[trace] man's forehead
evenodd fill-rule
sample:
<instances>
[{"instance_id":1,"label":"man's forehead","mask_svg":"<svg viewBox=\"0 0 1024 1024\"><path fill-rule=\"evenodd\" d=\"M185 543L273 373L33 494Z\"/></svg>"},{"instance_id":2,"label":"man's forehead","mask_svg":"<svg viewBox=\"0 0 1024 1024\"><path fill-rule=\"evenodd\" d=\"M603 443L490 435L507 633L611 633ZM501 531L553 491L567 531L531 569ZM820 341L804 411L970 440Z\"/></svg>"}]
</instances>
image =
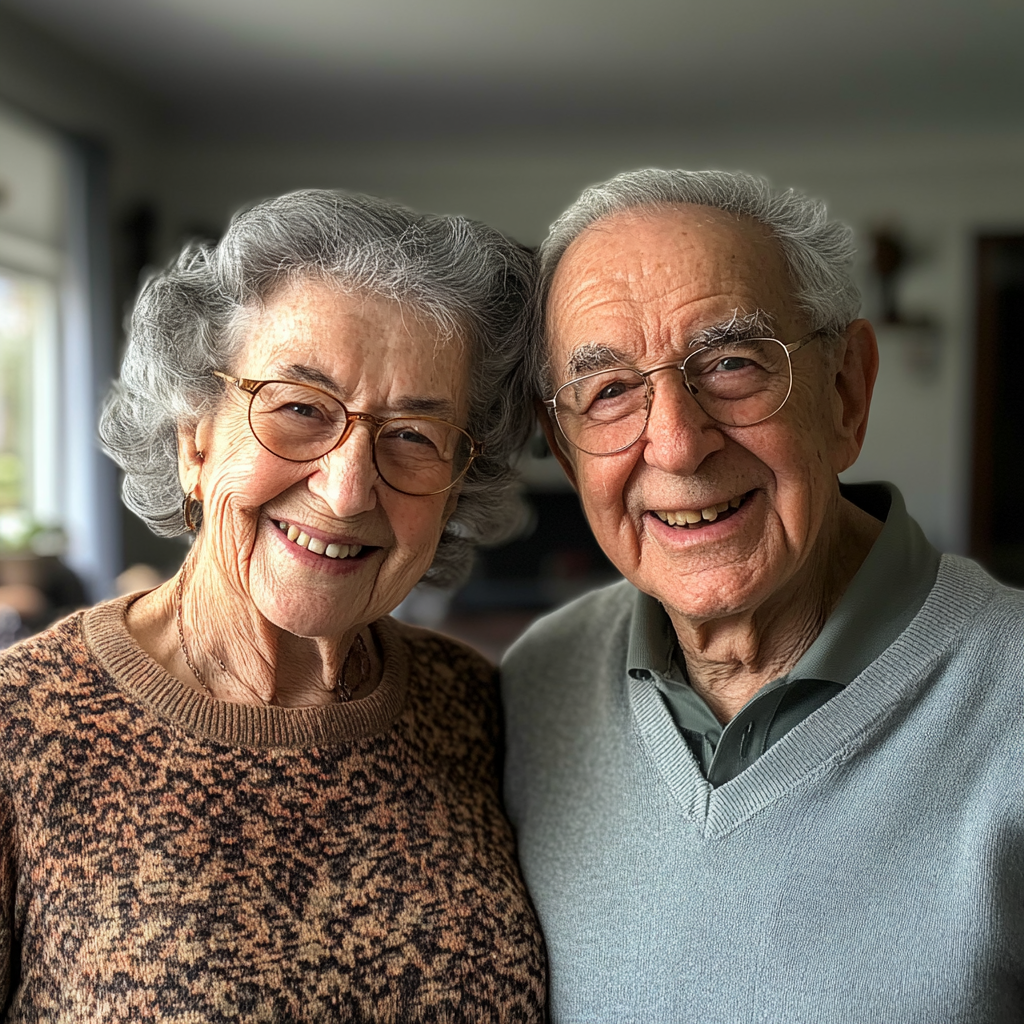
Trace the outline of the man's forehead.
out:
<instances>
[{"instance_id":1,"label":"man's forehead","mask_svg":"<svg viewBox=\"0 0 1024 1024\"><path fill-rule=\"evenodd\" d=\"M688 205L620 213L591 225L568 247L553 276L547 307L549 342L564 350L564 344L576 349L583 341L576 328L609 319L614 325L633 320L640 328L646 319L668 319L688 334L727 321L737 310L744 316L760 309L779 316L790 306L791 288L777 245L767 227L716 209Z\"/></svg>"},{"instance_id":2,"label":"man's forehead","mask_svg":"<svg viewBox=\"0 0 1024 1024\"><path fill-rule=\"evenodd\" d=\"M716 208L689 204L675 204L653 208L640 208L618 212L589 224L569 245L559 261L555 276L564 275L567 269L587 268L592 265L603 266L612 276L626 276L631 269L623 260L638 256L658 254L663 256L720 248L764 256L767 249L773 256L779 252L771 229L749 217Z\"/></svg>"}]
</instances>

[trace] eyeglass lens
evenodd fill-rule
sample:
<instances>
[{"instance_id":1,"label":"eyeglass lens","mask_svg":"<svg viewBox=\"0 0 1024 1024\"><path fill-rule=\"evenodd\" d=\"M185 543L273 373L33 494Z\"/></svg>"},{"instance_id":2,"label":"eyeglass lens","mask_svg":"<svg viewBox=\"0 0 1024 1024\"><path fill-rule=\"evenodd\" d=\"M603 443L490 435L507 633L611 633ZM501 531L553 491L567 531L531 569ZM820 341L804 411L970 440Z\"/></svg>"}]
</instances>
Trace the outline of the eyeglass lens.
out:
<instances>
[{"instance_id":1,"label":"eyeglass lens","mask_svg":"<svg viewBox=\"0 0 1024 1024\"><path fill-rule=\"evenodd\" d=\"M682 365L688 391L707 414L720 423L735 426L753 425L775 414L785 402L791 387L791 364L784 344L774 339L752 339L699 349L688 356ZM641 436L647 423L649 403L647 379L638 371L627 368L615 368L581 377L562 386L555 395L555 413L559 426L572 445L589 454L610 454L630 446Z\"/></svg>"},{"instance_id":2,"label":"eyeglass lens","mask_svg":"<svg viewBox=\"0 0 1024 1024\"><path fill-rule=\"evenodd\" d=\"M468 435L453 424L428 418L399 418L385 421L374 433L374 452L378 473L392 488L409 494L426 495L446 490L462 476L471 461L472 442ZM297 462L315 461L335 448L348 427L348 416L345 406L325 392L293 383L267 382L251 397L249 422L254 435L265 448L282 458Z\"/></svg>"}]
</instances>

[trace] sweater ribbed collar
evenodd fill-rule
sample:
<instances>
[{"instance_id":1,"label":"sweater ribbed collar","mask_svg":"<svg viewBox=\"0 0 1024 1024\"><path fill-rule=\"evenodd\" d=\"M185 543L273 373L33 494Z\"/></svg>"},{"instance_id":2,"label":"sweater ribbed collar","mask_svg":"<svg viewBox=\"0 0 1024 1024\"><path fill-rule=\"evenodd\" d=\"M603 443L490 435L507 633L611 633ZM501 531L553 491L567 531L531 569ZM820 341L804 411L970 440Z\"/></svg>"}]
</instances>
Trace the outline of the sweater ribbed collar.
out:
<instances>
[{"instance_id":1,"label":"sweater ribbed collar","mask_svg":"<svg viewBox=\"0 0 1024 1024\"><path fill-rule=\"evenodd\" d=\"M405 706L408 678L407 651L393 620L385 617L370 626L384 658L381 682L369 696L355 701L312 708L286 708L225 702L196 691L171 675L139 646L127 628L126 611L131 602L141 595L135 594L98 605L82 613L82 636L90 652L115 685L125 696L193 736L234 746L260 748L306 748L333 745L381 733L393 723Z\"/></svg>"}]
</instances>

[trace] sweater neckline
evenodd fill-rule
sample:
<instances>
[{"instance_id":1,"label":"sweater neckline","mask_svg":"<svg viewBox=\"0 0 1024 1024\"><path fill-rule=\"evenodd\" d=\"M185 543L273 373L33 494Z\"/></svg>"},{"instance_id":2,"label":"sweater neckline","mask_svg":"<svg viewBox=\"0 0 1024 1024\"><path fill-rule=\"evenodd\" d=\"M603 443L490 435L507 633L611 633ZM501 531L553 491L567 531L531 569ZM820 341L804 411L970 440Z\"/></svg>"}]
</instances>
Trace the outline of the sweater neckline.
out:
<instances>
[{"instance_id":1,"label":"sweater neckline","mask_svg":"<svg viewBox=\"0 0 1024 1024\"><path fill-rule=\"evenodd\" d=\"M384 617L369 626L382 651L383 675L374 691L360 700L311 708L287 708L224 702L191 688L169 673L139 646L127 627L126 610L138 593L93 606L82 614L82 636L87 647L119 690L158 716L194 736L234 746L262 748L304 748L333 745L381 733L393 723L405 706L408 678L407 653L392 619Z\"/></svg>"},{"instance_id":2,"label":"sweater neckline","mask_svg":"<svg viewBox=\"0 0 1024 1024\"><path fill-rule=\"evenodd\" d=\"M975 565L944 554L941 559L936 582L916 617L888 648L840 693L805 719L732 780L713 789L705 779L652 681L627 677L631 704L640 739L654 765L688 818L701 828L706 839L720 838L794 788L842 763L884 728L896 709L914 700L931 677L930 670L958 640L966 622L991 595L991 580Z\"/></svg>"}]
</instances>

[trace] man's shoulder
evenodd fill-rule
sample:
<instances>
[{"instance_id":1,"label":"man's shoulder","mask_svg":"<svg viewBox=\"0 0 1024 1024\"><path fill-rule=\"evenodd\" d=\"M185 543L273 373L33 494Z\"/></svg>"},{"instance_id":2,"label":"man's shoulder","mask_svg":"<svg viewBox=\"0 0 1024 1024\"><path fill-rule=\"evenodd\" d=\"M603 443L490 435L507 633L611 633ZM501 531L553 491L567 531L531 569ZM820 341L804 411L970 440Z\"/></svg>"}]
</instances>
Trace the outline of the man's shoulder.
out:
<instances>
[{"instance_id":1,"label":"man's shoulder","mask_svg":"<svg viewBox=\"0 0 1024 1024\"><path fill-rule=\"evenodd\" d=\"M585 661L599 652L604 656L610 643L620 649L625 658L626 640L637 594L636 588L624 580L587 593L533 623L509 650L502 663L503 673L529 669L540 663L552 665Z\"/></svg>"},{"instance_id":2,"label":"man's shoulder","mask_svg":"<svg viewBox=\"0 0 1024 1024\"><path fill-rule=\"evenodd\" d=\"M976 626L994 619L1002 620L1008 617L1018 627L1016 631L1024 636L1024 591L1006 585L997 580L976 562L958 555L944 554L941 558L939 572L932 593L933 602L940 604L946 601L954 601L968 612L972 624Z\"/></svg>"},{"instance_id":3,"label":"man's shoulder","mask_svg":"<svg viewBox=\"0 0 1024 1024\"><path fill-rule=\"evenodd\" d=\"M949 554L943 555L935 585L917 618L905 635L913 634L927 649L936 653L945 650L963 664L980 687L988 687L994 677L1004 678L1011 685L998 688L1003 697L1014 691L1017 700L1024 677L1020 669L1024 664L1024 592L1007 586L993 578L987 571L969 559Z\"/></svg>"}]
</instances>

